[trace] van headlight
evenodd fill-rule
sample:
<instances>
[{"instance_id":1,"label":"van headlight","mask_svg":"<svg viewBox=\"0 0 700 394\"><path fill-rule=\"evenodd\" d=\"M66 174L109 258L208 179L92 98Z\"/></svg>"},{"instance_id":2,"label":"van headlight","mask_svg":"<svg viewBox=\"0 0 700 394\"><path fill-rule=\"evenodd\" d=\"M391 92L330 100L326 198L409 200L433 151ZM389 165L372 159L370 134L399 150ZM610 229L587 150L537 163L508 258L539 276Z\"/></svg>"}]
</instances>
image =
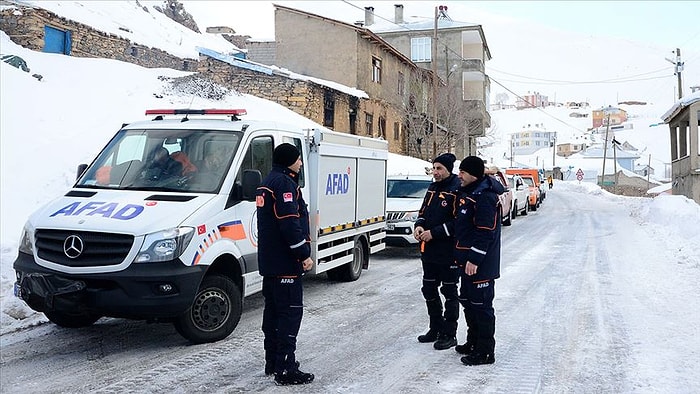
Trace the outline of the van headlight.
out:
<instances>
[{"instance_id":1,"label":"van headlight","mask_svg":"<svg viewBox=\"0 0 700 394\"><path fill-rule=\"evenodd\" d=\"M158 232L146 235L143 245L135 260L136 263L159 262L172 260L178 258L184 251L194 235L194 227L179 227Z\"/></svg>"},{"instance_id":2,"label":"van headlight","mask_svg":"<svg viewBox=\"0 0 700 394\"><path fill-rule=\"evenodd\" d=\"M419 211L409 211L407 212L405 212L403 219L408 221L415 222L418 218Z\"/></svg>"},{"instance_id":3,"label":"van headlight","mask_svg":"<svg viewBox=\"0 0 700 394\"><path fill-rule=\"evenodd\" d=\"M33 249L33 244L32 240L34 232L34 228L27 222L24 227L22 231L18 248L19 252L28 254L33 255L34 247Z\"/></svg>"}]
</instances>

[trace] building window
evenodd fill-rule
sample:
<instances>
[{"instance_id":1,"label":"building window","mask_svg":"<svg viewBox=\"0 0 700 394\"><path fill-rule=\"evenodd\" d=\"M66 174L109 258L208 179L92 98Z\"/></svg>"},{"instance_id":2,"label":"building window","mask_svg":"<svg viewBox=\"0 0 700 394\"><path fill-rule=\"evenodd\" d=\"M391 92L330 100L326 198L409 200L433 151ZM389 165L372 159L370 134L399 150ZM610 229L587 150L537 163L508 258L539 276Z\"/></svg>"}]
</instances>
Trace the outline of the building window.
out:
<instances>
[{"instance_id":1,"label":"building window","mask_svg":"<svg viewBox=\"0 0 700 394\"><path fill-rule=\"evenodd\" d=\"M404 74L401 72L399 72L398 75L398 84L397 91L399 96L404 96L405 91L404 89L405 81Z\"/></svg>"},{"instance_id":2,"label":"building window","mask_svg":"<svg viewBox=\"0 0 700 394\"><path fill-rule=\"evenodd\" d=\"M378 133L380 134L377 136L383 139L386 139L386 119L382 117L379 117L378 124Z\"/></svg>"},{"instance_id":3,"label":"building window","mask_svg":"<svg viewBox=\"0 0 700 394\"><path fill-rule=\"evenodd\" d=\"M381 83L382 73L382 64L381 60L373 56L372 61L372 81L377 83Z\"/></svg>"},{"instance_id":4,"label":"building window","mask_svg":"<svg viewBox=\"0 0 700 394\"><path fill-rule=\"evenodd\" d=\"M136 47L131 47L130 50L130 55L136 57L138 56L138 48Z\"/></svg>"},{"instance_id":5,"label":"building window","mask_svg":"<svg viewBox=\"0 0 700 394\"><path fill-rule=\"evenodd\" d=\"M372 136L373 134L373 115L367 113L365 122L366 124L366 129L367 135Z\"/></svg>"},{"instance_id":6,"label":"building window","mask_svg":"<svg viewBox=\"0 0 700 394\"><path fill-rule=\"evenodd\" d=\"M393 139L395 140L399 140L400 138L400 134L399 136L400 130L400 124L397 122L395 122L394 124Z\"/></svg>"},{"instance_id":7,"label":"building window","mask_svg":"<svg viewBox=\"0 0 700 394\"><path fill-rule=\"evenodd\" d=\"M427 62L431 61L431 37L418 37L411 39L411 60L415 62Z\"/></svg>"},{"instance_id":8,"label":"building window","mask_svg":"<svg viewBox=\"0 0 700 394\"><path fill-rule=\"evenodd\" d=\"M333 92L326 90L324 96L324 126L332 129L334 125L334 116L335 102Z\"/></svg>"}]
</instances>

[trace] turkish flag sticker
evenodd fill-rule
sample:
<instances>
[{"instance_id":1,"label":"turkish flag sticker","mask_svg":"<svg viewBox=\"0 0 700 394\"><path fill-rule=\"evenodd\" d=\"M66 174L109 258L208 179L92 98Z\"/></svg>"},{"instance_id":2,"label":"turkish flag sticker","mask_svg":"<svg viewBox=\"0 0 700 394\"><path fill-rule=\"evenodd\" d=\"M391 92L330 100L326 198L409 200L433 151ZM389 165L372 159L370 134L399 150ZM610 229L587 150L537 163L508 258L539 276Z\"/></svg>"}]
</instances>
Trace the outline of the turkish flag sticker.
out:
<instances>
[{"instance_id":1,"label":"turkish flag sticker","mask_svg":"<svg viewBox=\"0 0 700 394\"><path fill-rule=\"evenodd\" d=\"M206 225L200 225L197 227L198 235L200 235L206 232Z\"/></svg>"},{"instance_id":2,"label":"turkish flag sticker","mask_svg":"<svg viewBox=\"0 0 700 394\"><path fill-rule=\"evenodd\" d=\"M283 202L292 202L293 198L293 194L289 192L283 194Z\"/></svg>"}]
</instances>

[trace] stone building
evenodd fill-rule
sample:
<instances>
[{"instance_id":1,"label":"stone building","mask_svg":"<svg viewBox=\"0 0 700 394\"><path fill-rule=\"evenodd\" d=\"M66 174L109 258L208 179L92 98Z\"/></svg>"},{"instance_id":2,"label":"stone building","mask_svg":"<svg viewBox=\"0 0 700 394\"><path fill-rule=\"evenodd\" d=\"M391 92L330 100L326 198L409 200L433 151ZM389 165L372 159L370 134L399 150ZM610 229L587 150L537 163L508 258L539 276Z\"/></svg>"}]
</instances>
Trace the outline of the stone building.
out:
<instances>
[{"instance_id":1,"label":"stone building","mask_svg":"<svg viewBox=\"0 0 700 394\"><path fill-rule=\"evenodd\" d=\"M353 109L363 108L362 102L369 98L363 92L357 91L350 93L335 88L318 80L314 80L289 71L214 52L210 50L200 49L199 67L198 71L202 75L221 85L235 90L241 93L248 94L275 102L307 118L328 128L341 132L348 132L350 128L350 114Z\"/></svg>"},{"instance_id":2,"label":"stone building","mask_svg":"<svg viewBox=\"0 0 700 394\"><path fill-rule=\"evenodd\" d=\"M138 44L118 36L100 31L90 26L64 18L44 9L19 5L0 9L0 30L4 31L12 41L26 48L38 51L63 54L77 57L100 58L105 58L123 61L149 68L168 68L186 71L194 71L197 67L197 59L180 58L159 49Z\"/></svg>"},{"instance_id":3,"label":"stone building","mask_svg":"<svg viewBox=\"0 0 700 394\"><path fill-rule=\"evenodd\" d=\"M258 55L267 52L265 61L269 61L270 53L274 50L274 64L307 75L359 89L368 94L368 99L350 105L347 114L349 133L387 139L391 152L427 158L433 154L417 144L410 144L407 131L412 126L418 127L427 143L429 130L428 100L432 79L428 70L421 69L406 56L368 29L293 8L275 5L275 43L259 43L249 46L249 59L264 61ZM298 34L301 25L305 34ZM326 105L331 105L331 101L325 100ZM336 113L341 106L336 105Z\"/></svg>"}]
</instances>

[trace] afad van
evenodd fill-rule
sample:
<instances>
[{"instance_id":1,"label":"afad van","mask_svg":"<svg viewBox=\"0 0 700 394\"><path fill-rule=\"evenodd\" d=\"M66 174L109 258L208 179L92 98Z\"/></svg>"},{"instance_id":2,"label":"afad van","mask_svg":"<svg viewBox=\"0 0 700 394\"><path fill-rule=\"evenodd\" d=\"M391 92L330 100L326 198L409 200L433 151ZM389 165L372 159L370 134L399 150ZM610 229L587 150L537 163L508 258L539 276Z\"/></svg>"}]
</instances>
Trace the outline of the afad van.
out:
<instances>
[{"instance_id":1,"label":"afad van","mask_svg":"<svg viewBox=\"0 0 700 394\"><path fill-rule=\"evenodd\" d=\"M77 181L68 191L31 215L24 228L14 266L16 273L15 294L35 310L44 313L51 322L63 327L88 327L103 316L173 323L178 332L193 343L213 342L228 337L240 320L244 298L261 290L262 278L258 273L255 191L272 167L273 147L286 142L298 146L304 163L299 182L310 212L312 257L317 264L309 274L327 273L330 280L355 281L368 266L370 255L384 249L387 142L323 129L307 129L265 121L242 120L245 110L148 110L153 119L124 125L90 164L79 166ZM150 165L160 159L163 166Z\"/></svg>"}]
</instances>

